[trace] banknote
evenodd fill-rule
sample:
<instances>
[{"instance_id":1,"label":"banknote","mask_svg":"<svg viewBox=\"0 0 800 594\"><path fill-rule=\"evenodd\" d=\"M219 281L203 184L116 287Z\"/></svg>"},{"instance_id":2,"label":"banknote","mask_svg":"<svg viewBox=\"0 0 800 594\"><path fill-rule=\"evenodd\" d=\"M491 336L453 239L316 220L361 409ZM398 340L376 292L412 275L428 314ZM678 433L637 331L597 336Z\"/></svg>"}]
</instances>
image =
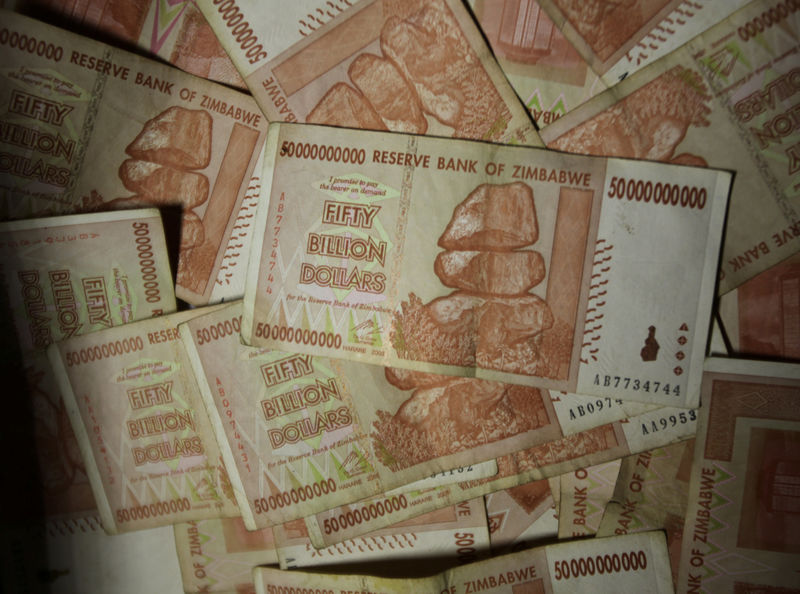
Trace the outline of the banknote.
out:
<instances>
[{"instance_id":1,"label":"banknote","mask_svg":"<svg viewBox=\"0 0 800 594\"><path fill-rule=\"evenodd\" d=\"M20 450L13 458L20 464L18 477L33 476L29 491L41 495L44 515L51 519L77 521L77 517L96 514L96 508L84 466L45 349L52 342L174 311L176 306L162 221L156 209L140 209L121 212L75 215L0 223L0 323L4 328L2 375L14 385L19 381L19 414L8 417L23 420L6 426L8 442ZM26 454L22 444L31 444L30 452Z\"/></svg>"},{"instance_id":2,"label":"banknote","mask_svg":"<svg viewBox=\"0 0 800 594\"><path fill-rule=\"evenodd\" d=\"M0 44L4 65L0 88L0 102L5 108L0 123L0 217L6 219L153 205L171 212L180 230L180 255L177 271L177 296L195 305L208 303L228 250L262 145L267 123L255 102L247 95L138 56L4 10Z\"/></svg>"},{"instance_id":3,"label":"banknote","mask_svg":"<svg viewBox=\"0 0 800 594\"><path fill-rule=\"evenodd\" d=\"M665 530L673 578L673 582L677 584L677 574L680 561L681 545L688 493L689 481L695 440L691 439L622 459L620 470L612 498L607 504L596 534L601 537L653 530Z\"/></svg>"},{"instance_id":4,"label":"banknote","mask_svg":"<svg viewBox=\"0 0 800 594\"><path fill-rule=\"evenodd\" d=\"M731 351L740 355L800 361L800 252L759 274L728 293L720 297L718 304L718 315Z\"/></svg>"},{"instance_id":5,"label":"banknote","mask_svg":"<svg viewBox=\"0 0 800 594\"><path fill-rule=\"evenodd\" d=\"M560 31L535 0L469 0L474 15L506 77L533 117L539 128L546 126L595 95L605 90L607 86Z\"/></svg>"},{"instance_id":6,"label":"banknote","mask_svg":"<svg viewBox=\"0 0 800 594\"><path fill-rule=\"evenodd\" d=\"M199 520L175 524L173 528L184 592L188 594L204 592L234 592L241 594L254 591L251 569L257 565L278 565L278 558L272 528L248 532L240 518Z\"/></svg>"},{"instance_id":7,"label":"banknote","mask_svg":"<svg viewBox=\"0 0 800 594\"><path fill-rule=\"evenodd\" d=\"M545 478L552 477L694 437L696 430L697 411L693 409L663 407L644 414L601 426L497 458L498 472L494 477L440 486L433 489L415 492L406 492L381 499L382 510L376 501L360 502L331 509L306 517L309 534L315 547L321 548L445 506Z\"/></svg>"},{"instance_id":8,"label":"banknote","mask_svg":"<svg viewBox=\"0 0 800 594\"><path fill-rule=\"evenodd\" d=\"M619 2L612 0L536 0L553 20L556 26L607 85L614 85L639 69L676 49L746 4L748 0L658 0Z\"/></svg>"},{"instance_id":9,"label":"banknote","mask_svg":"<svg viewBox=\"0 0 800 594\"><path fill-rule=\"evenodd\" d=\"M0 5L38 19L120 45L133 44L139 49L165 60L189 73L242 89L246 88L237 70L195 4L194 0L185 0L167 3L157 0L98 0L7 0Z\"/></svg>"},{"instance_id":10,"label":"banknote","mask_svg":"<svg viewBox=\"0 0 800 594\"><path fill-rule=\"evenodd\" d=\"M234 62L269 121L301 122L519 143L542 146L529 115L504 77L466 8L458 0L364 0L353 2L300 2L289 10L256 0L238 0L226 3L199 0L198 5Z\"/></svg>"},{"instance_id":11,"label":"banknote","mask_svg":"<svg viewBox=\"0 0 800 594\"><path fill-rule=\"evenodd\" d=\"M180 339L178 324L200 314L204 310L191 310L124 325L53 343L47 351L66 404L66 410L77 440L104 529L111 534L188 521L240 515L228 477L191 366Z\"/></svg>"},{"instance_id":12,"label":"banknote","mask_svg":"<svg viewBox=\"0 0 800 594\"><path fill-rule=\"evenodd\" d=\"M411 466L394 463L383 445L385 438L377 427L367 433L354 394L363 393L366 398L378 398L381 392L395 389L386 381L383 367L241 345L239 335L242 306L241 301L222 306L206 314L200 312L181 326L181 336L191 362L246 526L251 530L287 522L321 510L373 496L425 490L438 485L491 477L497 474L496 447L478 448L472 444L450 451L435 450L435 444L417 443L431 455ZM552 431L529 432L524 443L530 444L550 440ZM508 443L502 453L514 450L514 444Z\"/></svg>"},{"instance_id":13,"label":"banknote","mask_svg":"<svg viewBox=\"0 0 800 594\"><path fill-rule=\"evenodd\" d=\"M601 539L582 540L536 548L462 566L428 578L394 580L385 578L312 573L265 568L254 569L256 591L260 594L276 594L280 592L312 592L321 591L403 593L407 592L465 594L479 592L498 593L549 592L556 594L588 591L615 594L621 591L662 593L672 592L665 542L662 533L651 532Z\"/></svg>"},{"instance_id":14,"label":"banknote","mask_svg":"<svg viewBox=\"0 0 800 594\"><path fill-rule=\"evenodd\" d=\"M620 469L621 460L617 459L569 472L560 476L559 539L565 539L596 534L608 503L612 497Z\"/></svg>"},{"instance_id":15,"label":"banknote","mask_svg":"<svg viewBox=\"0 0 800 594\"><path fill-rule=\"evenodd\" d=\"M541 131L549 147L579 153L632 157L719 167L736 171L727 219L720 274L719 294L726 293L752 277L800 251L800 148L800 133L795 125L798 69L797 58L800 17L793 2L755 1L676 51L625 80L609 92L599 95Z\"/></svg>"},{"instance_id":16,"label":"banknote","mask_svg":"<svg viewBox=\"0 0 800 594\"><path fill-rule=\"evenodd\" d=\"M797 405L800 394L800 366L792 364L717 358L707 360L702 390L702 406L692 467L676 592L749 591L782 592L797 588L800 563L800 543L798 539L797 488L800 465L800 410Z\"/></svg>"},{"instance_id":17,"label":"banknote","mask_svg":"<svg viewBox=\"0 0 800 594\"><path fill-rule=\"evenodd\" d=\"M494 145L470 141L281 123L271 125L264 163L271 179L263 183L253 253L248 266L242 334L246 343L397 367L673 406L695 406L713 296L720 237L731 174L700 168L569 155L533 148Z\"/></svg>"},{"instance_id":18,"label":"banknote","mask_svg":"<svg viewBox=\"0 0 800 594\"><path fill-rule=\"evenodd\" d=\"M358 565L362 569L378 566L378 562L388 562L394 565L412 561L415 574L431 573L428 567L438 564L460 564L473 562L487 555L489 550L489 535L485 511L482 497L437 510L374 532L321 549L313 548L305 523L302 519L282 524L274 528L281 570L301 567L339 565Z\"/></svg>"},{"instance_id":19,"label":"banknote","mask_svg":"<svg viewBox=\"0 0 800 594\"><path fill-rule=\"evenodd\" d=\"M490 539L491 550L493 555L521 550L529 547L533 544L543 544L548 541L556 541L558 534L558 511L547 479L537 481L485 495L485 503Z\"/></svg>"}]
</instances>

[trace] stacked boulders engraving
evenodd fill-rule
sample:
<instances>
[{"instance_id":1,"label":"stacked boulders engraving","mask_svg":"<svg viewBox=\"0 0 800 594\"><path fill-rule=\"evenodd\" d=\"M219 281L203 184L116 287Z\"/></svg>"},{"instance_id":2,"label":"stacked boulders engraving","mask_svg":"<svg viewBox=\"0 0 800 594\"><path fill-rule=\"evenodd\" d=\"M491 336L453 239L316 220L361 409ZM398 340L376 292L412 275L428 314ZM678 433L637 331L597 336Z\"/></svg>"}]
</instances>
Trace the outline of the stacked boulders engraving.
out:
<instances>
[{"instance_id":1,"label":"stacked boulders engraving","mask_svg":"<svg viewBox=\"0 0 800 594\"><path fill-rule=\"evenodd\" d=\"M440 0L426 2L408 1L386 10L390 13L398 12L407 18L393 14L386 19L380 34L380 55L367 52L359 54L349 65L347 75L355 88L346 82L339 82L331 86L305 118L308 123L312 123L423 134L429 129L425 113L442 124L453 128L455 137L499 140L511 118L511 114L446 4ZM496 121L489 121L485 114L497 114Z\"/></svg>"},{"instance_id":2,"label":"stacked boulders engraving","mask_svg":"<svg viewBox=\"0 0 800 594\"><path fill-rule=\"evenodd\" d=\"M182 224L180 246L180 259L184 260L191 249L203 243L205 235L202 219L192 210L207 201L209 196L209 178L196 171L207 168L211 160L212 118L205 110L194 110L173 106L144 123L142 130L124 151L130 156L119 167L119 176L124 186L136 195L111 201L108 206L123 207L180 205L182 209ZM179 275L190 274L190 267L179 265Z\"/></svg>"},{"instance_id":3,"label":"stacked boulders engraving","mask_svg":"<svg viewBox=\"0 0 800 594\"><path fill-rule=\"evenodd\" d=\"M539 241L539 231L533 192L527 184L517 182L503 185L482 184L454 209L454 214L437 244L446 250L437 255L433 270L443 284L457 290L423 305L412 292L409 303L402 303L402 312L396 312L392 336L393 345L400 357L443 364L482 368L527 375L540 374L542 367L542 333L554 325L553 315L547 301L529 291L544 281L547 272L543 255L535 250L521 250Z\"/></svg>"},{"instance_id":4,"label":"stacked boulders engraving","mask_svg":"<svg viewBox=\"0 0 800 594\"><path fill-rule=\"evenodd\" d=\"M535 388L470 378L463 378L399 369L387 368L385 372L387 381L400 390L413 390L412 394L398 409L394 415L382 410L377 411L378 420L373 422L373 440L376 454L390 469L399 470L441 456L455 453L525 433L546 426L549 422L542 393Z\"/></svg>"},{"instance_id":5,"label":"stacked boulders engraving","mask_svg":"<svg viewBox=\"0 0 800 594\"><path fill-rule=\"evenodd\" d=\"M707 167L706 159L696 154L690 153L674 154L691 127L710 127L709 118L711 96L702 75L697 71L679 66L675 66L606 110L582 123L549 144L549 148L568 150L575 153L648 159L680 164Z\"/></svg>"}]
</instances>

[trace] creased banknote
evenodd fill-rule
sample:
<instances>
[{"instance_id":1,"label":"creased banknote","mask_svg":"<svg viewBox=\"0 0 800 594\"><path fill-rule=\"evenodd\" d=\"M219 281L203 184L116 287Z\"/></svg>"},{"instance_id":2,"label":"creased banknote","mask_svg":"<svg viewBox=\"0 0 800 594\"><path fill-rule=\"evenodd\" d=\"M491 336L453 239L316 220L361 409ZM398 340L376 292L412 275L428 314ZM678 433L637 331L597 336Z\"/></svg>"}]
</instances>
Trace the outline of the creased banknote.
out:
<instances>
[{"instance_id":1,"label":"creased banknote","mask_svg":"<svg viewBox=\"0 0 800 594\"><path fill-rule=\"evenodd\" d=\"M674 583L677 583L677 574L680 561L681 546L693 452L695 441L693 439L623 458L612 498L606 506L596 536L602 537L654 530L665 530Z\"/></svg>"},{"instance_id":2,"label":"creased banknote","mask_svg":"<svg viewBox=\"0 0 800 594\"><path fill-rule=\"evenodd\" d=\"M610 87L644 66L671 52L746 4L747 0L657 0L635 1L593 0L536 0L553 20L558 29L574 46L594 71Z\"/></svg>"},{"instance_id":3,"label":"creased banknote","mask_svg":"<svg viewBox=\"0 0 800 594\"><path fill-rule=\"evenodd\" d=\"M166 2L160 0L25 0L7 0L0 5L41 20L100 39L110 40L118 44L134 44L140 49L169 62L187 72L217 82L244 89L245 85L238 72L195 4L194 0L180 0L176 2Z\"/></svg>"},{"instance_id":4,"label":"creased banknote","mask_svg":"<svg viewBox=\"0 0 800 594\"><path fill-rule=\"evenodd\" d=\"M245 343L398 367L674 406L696 406L730 174L701 168L576 156L538 149L319 126L272 124L265 154L265 178L247 276L242 333Z\"/></svg>"},{"instance_id":5,"label":"creased banknote","mask_svg":"<svg viewBox=\"0 0 800 594\"><path fill-rule=\"evenodd\" d=\"M607 505L613 496L621 461L617 459L560 475L559 522L559 538L564 539L596 534Z\"/></svg>"},{"instance_id":6,"label":"creased banknote","mask_svg":"<svg viewBox=\"0 0 800 594\"><path fill-rule=\"evenodd\" d=\"M15 444L35 443L37 466L22 469L21 477L38 472L38 484L31 485L32 493L40 492L45 514L49 519L74 520L81 516L97 514L84 465L45 350L52 342L174 311L176 306L162 222L156 209L141 209L122 212L87 214L0 223L0 315L6 328L2 357L8 380L20 379L22 392L30 400L18 422L7 427Z\"/></svg>"},{"instance_id":7,"label":"creased banknote","mask_svg":"<svg viewBox=\"0 0 800 594\"><path fill-rule=\"evenodd\" d=\"M722 294L800 251L800 137L797 124L797 94L800 89L800 68L798 62L800 15L793 1L755 1L668 56L646 68L545 128L541 133L548 147L577 153L631 157L722 168L736 171L727 218L718 292Z\"/></svg>"},{"instance_id":8,"label":"creased banknote","mask_svg":"<svg viewBox=\"0 0 800 594\"><path fill-rule=\"evenodd\" d=\"M485 505L490 534L490 542L493 555L529 548L533 544L544 544L544 541L556 541L558 534L558 512L547 478L537 481L485 495Z\"/></svg>"},{"instance_id":9,"label":"creased banknote","mask_svg":"<svg viewBox=\"0 0 800 594\"><path fill-rule=\"evenodd\" d=\"M718 314L726 338L732 352L740 355L800 361L800 252L775 266L759 274L733 290L720 297L718 304Z\"/></svg>"},{"instance_id":10,"label":"creased banknote","mask_svg":"<svg viewBox=\"0 0 800 594\"><path fill-rule=\"evenodd\" d=\"M335 565L370 564L383 561L395 564L413 560L417 573L429 573L424 567L439 563L470 563L488 555L489 535L485 511L482 497L437 510L374 532L321 549L316 549L312 544L304 520L297 520L274 527L276 541L281 570L302 567Z\"/></svg>"},{"instance_id":11,"label":"creased banknote","mask_svg":"<svg viewBox=\"0 0 800 594\"><path fill-rule=\"evenodd\" d=\"M110 534L187 521L240 515L222 458L201 399L194 374L179 335L178 325L205 310L193 310L159 317L64 340L50 345L48 354L66 404L66 411L76 436L104 529Z\"/></svg>"},{"instance_id":12,"label":"creased banknote","mask_svg":"<svg viewBox=\"0 0 800 594\"><path fill-rule=\"evenodd\" d=\"M542 145L527 112L507 82L470 15L459 0L363 0L355 2L298 2L292 7L253 0L240 0L223 3L201 0L197 3L236 65L269 121L303 122L359 128Z\"/></svg>"},{"instance_id":13,"label":"creased banknote","mask_svg":"<svg viewBox=\"0 0 800 594\"><path fill-rule=\"evenodd\" d=\"M659 531L639 534L550 545L462 566L429 578L395 580L368 576L320 574L265 568L254 569L256 591L260 594L276 594L280 592L308 592L325 591L371 593L392 593L469 594L477 592L499 593L546 592L557 594L587 591L615 594L621 592L673 593L664 538Z\"/></svg>"},{"instance_id":14,"label":"creased banknote","mask_svg":"<svg viewBox=\"0 0 800 594\"><path fill-rule=\"evenodd\" d=\"M155 206L171 216L173 226L180 226L180 255L177 271L177 296L193 304L208 304L217 280L224 281L227 264L239 243L233 237L242 232L240 215L256 169L267 123L253 99L242 93L193 76L170 67L4 10L0 45L4 66L0 76L0 105L5 106L0 121L0 218L13 219L42 215Z\"/></svg>"},{"instance_id":15,"label":"creased banknote","mask_svg":"<svg viewBox=\"0 0 800 594\"><path fill-rule=\"evenodd\" d=\"M516 450L520 438L524 444L542 443L551 440L558 423L549 428L527 427L518 431L526 435L503 444L491 443L490 438L445 450L423 440L416 444L426 455L407 465L396 462L385 445L395 437L378 426L365 428L360 409L354 402L354 394L363 393L365 399L381 397L383 392L397 391L386 379L383 367L241 345L239 334L242 305L238 302L219 307L204 316L201 311L181 327L181 336L198 381L244 521L250 530L301 518L315 512L373 496L425 490L438 485L492 477L498 472L494 456ZM511 388L499 386L495 390L506 391Z\"/></svg>"},{"instance_id":16,"label":"creased banknote","mask_svg":"<svg viewBox=\"0 0 800 594\"><path fill-rule=\"evenodd\" d=\"M702 390L702 401L683 534L677 592L759 591L784 592L797 588L800 563L800 523L798 513L798 484L800 477L800 365L794 364L712 358L707 361Z\"/></svg>"},{"instance_id":17,"label":"creased banknote","mask_svg":"<svg viewBox=\"0 0 800 594\"><path fill-rule=\"evenodd\" d=\"M309 534L315 546L322 547L419 515L428 511L490 493L573 471L694 437L696 430L697 412L693 409L671 408L663 407L640 415L591 429L497 458L499 473L494 477L441 486L429 490L405 492L392 496L347 505L317 513L306 518Z\"/></svg>"},{"instance_id":18,"label":"creased banknote","mask_svg":"<svg viewBox=\"0 0 800 594\"><path fill-rule=\"evenodd\" d=\"M254 590L252 568L258 565L278 565L278 557L272 528L248 531L240 518L225 518L201 520L174 524L174 535L184 592L188 594L206 592L234 592L241 594Z\"/></svg>"},{"instance_id":19,"label":"creased banknote","mask_svg":"<svg viewBox=\"0 0 800 594\"><path fill-rule=\"evenodd\" d=\"M540 127L545 127L597 94L659 58L669 53L745 4L747 0L689 0L668 2L552 1L546 5L561 23L558 27L537 0L469 0L475 16L507 78Z\"/></svg>"}]
</instances>

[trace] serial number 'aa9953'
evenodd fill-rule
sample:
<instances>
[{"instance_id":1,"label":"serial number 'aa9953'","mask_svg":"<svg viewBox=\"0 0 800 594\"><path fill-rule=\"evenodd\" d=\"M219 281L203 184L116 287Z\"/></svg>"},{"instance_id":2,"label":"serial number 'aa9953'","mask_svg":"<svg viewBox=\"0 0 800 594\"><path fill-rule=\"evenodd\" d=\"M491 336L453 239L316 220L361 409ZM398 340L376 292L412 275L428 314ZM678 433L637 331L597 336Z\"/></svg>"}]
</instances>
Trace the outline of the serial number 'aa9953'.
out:
<instances>
[{"instance_id":1,"label":"serial number 'aa9953'","mask_svg":"<svg viewBox=\"0 0 800 594\"><path fill-rule=\"evenodd\" d=\"M696 208L701 211L705 206L707 201L707 189L693 186L657 182L629 179L614 176L611 181L609 187L608 197L631 201L677 206L685 208Z\"/></svg>"}]
</instances>

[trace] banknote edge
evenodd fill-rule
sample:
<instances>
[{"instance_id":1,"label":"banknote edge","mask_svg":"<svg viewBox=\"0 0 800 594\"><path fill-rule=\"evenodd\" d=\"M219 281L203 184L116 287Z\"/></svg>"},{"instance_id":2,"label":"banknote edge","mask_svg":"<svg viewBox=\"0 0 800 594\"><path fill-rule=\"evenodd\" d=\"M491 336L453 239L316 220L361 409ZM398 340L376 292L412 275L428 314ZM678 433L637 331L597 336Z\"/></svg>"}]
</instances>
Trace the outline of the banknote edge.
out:
<instances>
[{"instance_id":1,"label":"banknote edge","mask_svg":"<svg viewBox=\"0 0 800 594\"><path fill-rule=\"evenodd\" d=\"M86 466L86 472L98 509L103 527L107 534L118 534L118 528L113 518L110 503L105 492L97 463L90 443L90 439L79 410L76 397L73 390L57 343L51 343L47 350L47 355L54 372L58 386L64 400L66 411L77 440L81 454Z\"/></svg>"},{"instance_id":2,"label":"banknote edge","mask_svg":"<svg viewBox=\"0 0 800 594\"><path fill-rule=\"evenodd\" d=\"M0 233L4 232L34 230L53 227L62 227L74 225L94 224L108 222L115 222L136 219L147 219L154 218L158 220L161 227L162 222L159 210L155 208L141 208L141 209L106 211L93 213L71 214L67 215L25 219L0 223Z\"/></svg>"},{"instance_id":3,"label":"banknote edge","mask_svg":"<svg viewBox=\"0 0 800 594\"><path fill-rule=\"evenodd\" d=\"M228 440L222 425L222 421L216 408L197 347L192 337L188 324L189 322L215 314L217 310L182 323L178 325L179 334L196 380L202 403L205 409L216 440L233 489L234 496L247 530L258 530L247 500L243 484ZM229 304L230 310L240 304L240 300Z\"/></svg>"},{"instance_id":4,"label":"banknote edge","mask_svg":"<svg viewBox=\"0 0 800 594\"><path fill-rule=\"evenodd\" d=\"M252 242L246 270L245 289L243 300L243 306L241 332L243 344L252 345L253 333L253 326L255 319L255 309L257 297L260 267L272 188L275 163L277 157L278 141L281 130L281 122L275 122L269 124L264 149L261 190L256 211Z\"/></svg>"}]
</instances>

